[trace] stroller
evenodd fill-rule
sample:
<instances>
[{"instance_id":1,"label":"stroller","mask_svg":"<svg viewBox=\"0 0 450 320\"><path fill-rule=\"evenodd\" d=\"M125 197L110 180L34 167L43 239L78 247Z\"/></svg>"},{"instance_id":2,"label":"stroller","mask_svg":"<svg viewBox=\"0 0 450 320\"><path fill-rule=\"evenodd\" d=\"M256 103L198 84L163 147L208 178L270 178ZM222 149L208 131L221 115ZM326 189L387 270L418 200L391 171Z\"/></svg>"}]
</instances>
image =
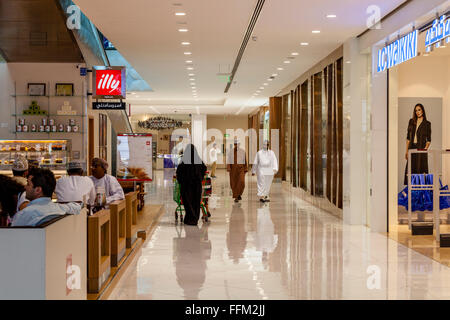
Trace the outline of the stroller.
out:
<instances>
[{"instance_id":1,"label":"stroller","mask_svg":"<svg viewBox=\"0 0 450 320\"><path fill-rule=\"evenodd\" d=\"M209 172L206 172L203 180L202 181L202 194L201 201L200 205L202 213L202 220L208 223L208 219L211 215L208 208L208 198L210 197L212 189L211 183L211 179L209 176ZM173 199L177 204L175 212L175 222L178 222L178 218L180 218L180 222L183 222L184 208L183 203L181 198L180 185L175 176L173 176L174 187L173 192Z\"/></svg>"}]
</instances>

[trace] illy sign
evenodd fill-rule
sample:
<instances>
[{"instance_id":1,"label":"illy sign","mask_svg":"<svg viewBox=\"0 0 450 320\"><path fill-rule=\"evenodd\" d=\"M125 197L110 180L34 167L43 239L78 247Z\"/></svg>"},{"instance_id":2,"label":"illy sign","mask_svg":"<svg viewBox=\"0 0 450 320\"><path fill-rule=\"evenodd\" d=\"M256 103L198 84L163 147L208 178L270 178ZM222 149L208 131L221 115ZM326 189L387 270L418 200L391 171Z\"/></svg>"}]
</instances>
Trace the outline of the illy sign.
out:
<instances>
[{"instance_id":1,"label":"illy sign","mask_svg":"<svg viewBox=\"0 0 450 320\"><path fill-rule=\"evenodd\" d=\"M93 67L93 99L126 99L126 80L125 67Z\"/></svg>"}]
</instances>

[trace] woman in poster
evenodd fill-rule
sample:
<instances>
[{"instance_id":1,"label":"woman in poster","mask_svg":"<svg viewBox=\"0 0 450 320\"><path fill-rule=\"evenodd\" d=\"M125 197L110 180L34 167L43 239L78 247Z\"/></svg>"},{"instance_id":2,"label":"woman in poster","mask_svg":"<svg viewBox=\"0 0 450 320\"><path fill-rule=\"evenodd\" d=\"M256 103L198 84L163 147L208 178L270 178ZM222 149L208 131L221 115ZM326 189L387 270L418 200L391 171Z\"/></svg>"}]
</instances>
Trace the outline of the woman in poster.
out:
<instances>
[{"instance_id":1,"label":"woman in poster","mask_svg":"<svg viewBox=\"0 0 450 320\"><path fill-rule=\"evenodd\" d=\"M202 181L207 169L193 144L188 144L184 152L181 161L176 171L176 177L180 185L180 189L181 197L185 211L184 223L190 225L197 225L200 215L200 207L202 192Z\"/></svg>"},{"instance_id":2,"label":"woman in poster","mask_svg":"<svg viewBox=\"0 0 450 320\"><path fill-rule=\"evenodd\" d=\"M405 157L408 162L408 149L417 149L428 150L431 143L431 123L427 119L425 110L423 105L419 103L415 106L412 119L410 118L407 132L406 151ZM421 174L428 173L428 159L426 153L418 153L412 154L411 165L411 174ZM408 181L407 173L408 163L407 164L405 170L404 184L407 185Z\"/></svg>"}]
</instances>

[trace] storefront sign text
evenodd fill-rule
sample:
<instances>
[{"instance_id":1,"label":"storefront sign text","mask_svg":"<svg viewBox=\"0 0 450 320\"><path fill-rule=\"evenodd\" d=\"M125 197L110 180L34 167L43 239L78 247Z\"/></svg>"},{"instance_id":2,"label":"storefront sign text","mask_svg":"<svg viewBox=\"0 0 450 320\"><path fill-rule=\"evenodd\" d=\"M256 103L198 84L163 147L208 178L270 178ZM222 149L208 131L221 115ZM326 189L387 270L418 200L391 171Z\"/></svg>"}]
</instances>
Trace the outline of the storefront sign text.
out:
<instances>
[{"instance_id":1,"label":"storefront sign text","mask_svg":"<svg viewBox=\"0 0 450 320\"><path fill-rule=\"evenodd\" d=\"M416 57L417 55L417 50L418 30L416 30L385 47L378 52L378 64L377 71L382 72L386 70L402 63Z\"/></svg>"},{"instance_id":2,"label":"storefront sign text","mask_svg":"<svg viewBox=\"0 0 450 320\"><path fill-rule=\"evenodd\" d=\"M432 51L433 45L436 44L436 48L440 46L440 41L446 39L446 43L450 42L450 18L449 20L445 14L439 19L435 20L432 27L426 32L426 38L425 43L426 51L428 52Z\"/></svg>"},{"instance_id":3,"label":"storefront sign text","mask_svg":"<svg viewBox=\"0 0 450 320\"><path fill-rule=\"evenodd\" d=\"M126 108L126 104L121 102L93 102L93 110L125 110Z\"/></svg>"}]
</instances>

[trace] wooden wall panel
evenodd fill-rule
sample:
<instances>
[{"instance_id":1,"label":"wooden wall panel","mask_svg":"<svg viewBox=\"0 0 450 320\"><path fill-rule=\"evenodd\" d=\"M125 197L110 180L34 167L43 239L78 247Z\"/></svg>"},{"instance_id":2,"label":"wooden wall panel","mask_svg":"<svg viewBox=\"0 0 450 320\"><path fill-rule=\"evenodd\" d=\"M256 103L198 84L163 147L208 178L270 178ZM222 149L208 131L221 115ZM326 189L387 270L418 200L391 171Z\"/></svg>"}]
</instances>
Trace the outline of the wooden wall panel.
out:
<instances>
[{"instance_id":1,"label":"wooden wall panel","mask_svg":"<svg viewBox=\"0 0 450 320\"><path fill-rule=\"evenodd\" d=\"M308 139L309 137L308 132L308 81L305 81L301 86L301 119L300 126L301 130L300 151L300 157L301 161L300 168L300 187L307 191L307 175L308 171L307 165Z\"/></svg>"},{"instance_id":2,"label":"wooden wall panel","mask_svg":"<svg viewBox=\"0 0 450 320\"><path fill-rule=\"evenodd\" d=\"M297 118L297 105L295 96L295 92L291 90L292 113L291 116L291 135L292 139L291 158L291 179L293 186L294 187L298 187L297 174L297 148L297 132L298 128L296 120Z\"/></svg>"},{"instance_id":3,"label":"wooden wall panel","mask_svg":"<svg viewBox=\"0 0 450 320\"><path fill-rule=\"evenodd\" d=\"M336 65L334 62L332 71L333 79L333 117L332 122L333 120L332 131L332 141L333 139L332 145L333 153L332 151L333 156L332 163L332 203L337 206L338 200L338 194L337 196L338 188L337 190L338 182L338 135L337 130L338 132L337 119L337 96L336 91L337 87L336 78Z\"/></svg>"},{"instance_id":4,"label":"wooden wall panel","mask_svg":"<svg viewBox=\"0 0 450 320\"><path fill-rule=\"evenodd\" d=\"M280 169L274 177L281 178L282 172L283 163L285 163L285 156L282 151L283 151L284 140L282 142L282 122L283 117L282 108L282 97L270 97L269 102L269 116L270 114L269 122L269 138L271 140L272 130L279 130L278 141L271 141L271 144L278 143L279 152L278 157L279 167Z\"/></svg>"},{"instance_id":5,"label":"wooden wall panel","mask_svg":"<svg viewBox=\"0 0 450 320\"><path fill-rule=\"evenodd\" d=\"M343 57L337 61L336 65L337 81L337 115L338 121L337 120L338 131L338 154L339 172L338 195L338 207L342 209L343 207Z\"/></svg>"},{"instance_id":6,"label":"wooden wall panel","mask_svg":"<svg viewBox=\"0 0 450 320\"><path fill-rule=\"evenodd\" d=\"M326 103L327 107L327 141L326 145L327 159L326 192L326 196L331 202L332 196L331 197L332 188L332 161L333 157L332 150L332 142L333 130L332 125L333 111L333 107L332 90L333 86L332 77L332 65L327 67L326 67L324 71L325 81Z\"/></svg>"},{"instance_id":7,"label":"wooden wall panel","mask_svg":"<svg viewBox=\"0 0 450 320\"><path fill-rule=\"evenodd\" d=\"M312 76L310 79L310 88L311 104L309 105L310 115L309 129L310 135L310 168L309 172L310 178L310 191L313 196L314 194L314 110L313 106L314 88L314 80Z\"/></svg>"},{"instance_id":8,"label":"wooden wall panel","mask_svg":"<svg viewBox=\"0 0 450 320\"><path fill-rule=\"evenodd\" d=\"M318 73L314 75L314 91L313 102L312 104L314 108L314 171L314 195L319 196L323 196L323 171L322 148L323 150L322 141L322 73Z\"/></svg>"}]
</instances>

